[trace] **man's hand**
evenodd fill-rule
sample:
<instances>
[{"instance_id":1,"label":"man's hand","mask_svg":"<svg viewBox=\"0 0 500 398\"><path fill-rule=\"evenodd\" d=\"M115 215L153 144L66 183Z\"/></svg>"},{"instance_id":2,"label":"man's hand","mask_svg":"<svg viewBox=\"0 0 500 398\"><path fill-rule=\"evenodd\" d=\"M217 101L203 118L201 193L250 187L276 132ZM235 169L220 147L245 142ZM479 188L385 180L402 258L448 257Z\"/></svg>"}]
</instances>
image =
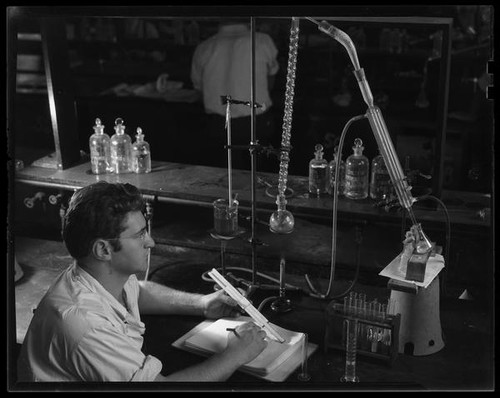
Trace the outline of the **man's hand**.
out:
<instances>
[{"instance_id":1,"label":"man's hand","mask_svg":"<svg viewBox=\"0 0 500 398\"><path fill-rule=\"evenodd\" d=\"M222 290L219 290L201 297L201 301L203 310L204 317L212 319L216 319L224 317L238 317L241 313L237 304L237 303Z\"/></svg>"},{"instance_id":2,"label":"man's hand","mask_svg":"<svg viewBox=\"0 0 500 398\"><path fill-rule=\"evenodd\" d=\"M268 343L265 339L266 337L266 332L262 329L252 322L246 322L241 325L237 326L234 333L229 333L228 338L228 344L225 352L232 357L234 361L238 362L241 366L249 362L255 358L267 347Z\"/></svg>"}]
</instances>

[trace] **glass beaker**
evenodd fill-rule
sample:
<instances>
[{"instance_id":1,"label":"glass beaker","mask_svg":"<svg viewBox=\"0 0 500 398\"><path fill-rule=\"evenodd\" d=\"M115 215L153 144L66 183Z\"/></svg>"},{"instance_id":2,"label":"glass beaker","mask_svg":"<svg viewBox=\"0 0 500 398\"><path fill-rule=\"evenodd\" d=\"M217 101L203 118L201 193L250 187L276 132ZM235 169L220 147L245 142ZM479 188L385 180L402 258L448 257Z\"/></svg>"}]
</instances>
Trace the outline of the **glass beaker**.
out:
<instances>
[{"instance_id":1,"label":"glass beaker","mask_svg":"<svg viewBox=\"0 0 500 398\"><path fill-rule=\"evenodd\" d=\"M213 202L214 216L214 225L215 233L222 236L234 236L238 231L238 208L239 202L234 198L230 206L228 206L228 199L218 199Z\"/></svg>"}]
</instances>

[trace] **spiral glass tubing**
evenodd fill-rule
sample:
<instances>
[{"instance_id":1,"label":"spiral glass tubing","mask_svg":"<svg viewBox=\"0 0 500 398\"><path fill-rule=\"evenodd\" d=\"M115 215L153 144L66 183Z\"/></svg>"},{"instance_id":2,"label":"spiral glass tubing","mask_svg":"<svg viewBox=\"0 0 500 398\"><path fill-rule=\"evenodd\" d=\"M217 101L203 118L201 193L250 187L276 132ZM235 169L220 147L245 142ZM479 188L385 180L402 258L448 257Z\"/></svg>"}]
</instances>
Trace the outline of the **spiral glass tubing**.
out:
<instances>
[{"instance_id":1,"label":"spiral glass tubing","mask_svg":"<svg viewBox=\"0 0 500 398\"><path fill-rule=\"evenodd\" d=\"M297 55L299 35L299 18L292 18L290 37L288 60L284 110L281 147L280 158L280 164L278 182L278 194L284 197L285 193L288 173L289 153L291 134L292 119L295 79L296 73Z\"/></svg>"}]
</instances>

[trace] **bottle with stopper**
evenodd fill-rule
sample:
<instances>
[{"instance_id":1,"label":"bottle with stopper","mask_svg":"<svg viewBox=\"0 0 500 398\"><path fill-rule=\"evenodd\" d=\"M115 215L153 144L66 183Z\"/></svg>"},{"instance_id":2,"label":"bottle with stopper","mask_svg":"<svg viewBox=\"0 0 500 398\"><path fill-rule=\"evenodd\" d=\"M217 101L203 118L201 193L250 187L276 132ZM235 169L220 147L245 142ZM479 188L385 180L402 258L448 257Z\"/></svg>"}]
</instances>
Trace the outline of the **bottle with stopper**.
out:
<instances>
[{"instance_id":1,"label":"bottle with stopper","mask_svg":"<svg viewBox=\"0 0 500 398\"><path fill-rule=\"evenodd\" d=\"M330 185L329 189L330 189L332 195L334 194L335 184L335 175L339 153L338 152L338 145L334 150L334 155L333 159L329 163L329 169ZM338 196L343 195L345 187L345 161L341 160L339 171L339 179L340 183L338 187Z\"/></svg>"},{"instance_id":2,"label":"bottle with stopper","mask_svg":"<svg viewBox=\"0 0 500 398\"><path fill-rule=\"evenodd\" d=\"M144 135L141 128L139 126L136 131L136 140L132 146L132 172L140 174L145 173L149 173L151 170L151 155L150 146L148 142L144 140Z\"/></svg>"},{"instance_id":3,"label":"bottle with stopper","mask_svg":"<svg viewBox=\"0 0 500 398\"><path fill-rule=\"evenodd\" d=\"M104 126L99 118L95 118L94 132L89 139L89 144L91 164L91 169L93 174L106 174L110 169L110 138L108 134L104 133Z\"/></svg>"},{"instance_id":4,"label":"bottle with stopper","mask_svg":"<svg viewBox=\"0 0 500 398\"><path fill-rule=\"evenodd\" d=\"M115 121L115 134L111 138L110 142L111 156L111 164L113 171L117 174L127 173L130 172L131 148L131 139L129 135L125 133L125 126L122 119L118 117Z\"/></svg>"},{"instance_id":5,"label":"bottle with stopper","mask_svg":"<svg viewBox=\"0 0 500 398\"><path fill-rule=\"evenodd\" d=\"M328 193L329 182L328 173L328 162L323 157L323 147L320 143L315 146L315 156L309 163L309 192L314 195L319 196Z\"/></svg>"},{"instance_id":6,"label":"bottle with stopper","mask_svg":"<svg viewBox=\"0 0 500 398\"><path fill-rule=\"evenodd\" d=\"M352 199L364 199L368 197L369 177L369 162L367 157L362 154L364 149L362 140L359 138L354 139L353 153L346 159L345 190L345 197Z\"/></svg>"},{"instance_id":7,"label":"bottle with stopper","mask_svg":"<svg viewBox=\"0 0 500 398\"><path fill-rule=\"evenodd\" d=\"M386 199L390 196L391 188L391 182L389 173L382 156L379 151L379 154L373 158L371 166L370 187L370 198L377 200L382 200Z\"/></svg>"}]
</instances>

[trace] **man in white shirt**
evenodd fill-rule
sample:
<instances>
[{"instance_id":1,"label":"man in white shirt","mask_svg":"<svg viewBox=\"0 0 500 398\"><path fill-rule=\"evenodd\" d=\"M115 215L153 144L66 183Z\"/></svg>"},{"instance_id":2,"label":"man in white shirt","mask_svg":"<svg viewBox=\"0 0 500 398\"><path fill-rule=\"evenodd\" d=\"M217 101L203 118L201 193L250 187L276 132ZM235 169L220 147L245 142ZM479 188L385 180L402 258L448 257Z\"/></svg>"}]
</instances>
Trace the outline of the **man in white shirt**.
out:
<instances>
[{"instance_id":1,"label":"man in white shirt","mask_svg":"<svg viewBox=\"0 0 500 398\"><path fill-rule=\"evenodd\" d=\"M230 333L227 349L198 364L167 375L161 374L162 364L156 357L142 353L144 327L139 314L185 314L216 318L237 315L236 303L221 290L207 295L193 294L172 289L150 281L138 281L135 274L146 271L148 252L155 244L149 233L143 213L144 204L141 194L133 185L101 181L78 190L71 198L65 220L63 236L68 251L76 261L57 278L37 307L22 346L18 364L18 380L55 382L88 381L96 382L119 381L225 381L237 369L257 356L266 347L265 332L249 321L241 326L237 336Z\"/></svg>"},{"instance_id":2,"label":"man in white shirt","mask_svg":"<svg viewBox=\"0 0 500 398\"><path fill-rule=\"evenodd\" d=\"M208 138L211 165L222 167L227 166L227 158L224 146L227 142L227 134L225 129L226 105L222 103L221 96L229 96L234 100L247 102L251 101L251 35L248 20L242 21L228 19L221 22L218 33L199 44L194 51L191 68L191 78L194 88L201 91L207 119L206 133ZM275 126L271 110L272 102L270 93L279 65L277 59L278 52L272 38L267 34L260 32L254 32L255 64L254 70L255 102L263 107L255 109L256 119L256 137L263 146L272 142ZM251 109L248 105L234 104L231 107L231 129L233 145L249 145L251 140ZM232 151L234 168L249 169L250 159L248 150Z\"/></svg>"}]
</instances>

